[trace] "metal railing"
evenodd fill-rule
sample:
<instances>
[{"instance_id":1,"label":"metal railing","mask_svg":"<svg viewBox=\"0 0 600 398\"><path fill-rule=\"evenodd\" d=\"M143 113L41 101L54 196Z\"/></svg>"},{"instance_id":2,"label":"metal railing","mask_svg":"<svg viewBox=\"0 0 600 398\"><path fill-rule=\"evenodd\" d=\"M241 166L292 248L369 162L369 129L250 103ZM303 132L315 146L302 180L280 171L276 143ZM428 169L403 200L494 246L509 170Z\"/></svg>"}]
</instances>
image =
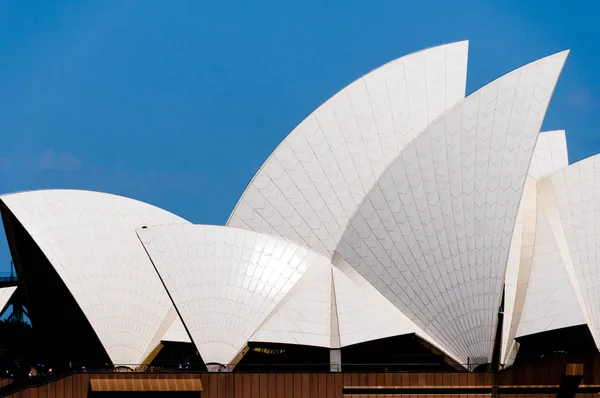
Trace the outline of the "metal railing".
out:
<instances>
[{"instance_id":1,"label":"metal railing","mask_svg":"<svg viewBox=\"0 0 600 398\"><path fill-rule=\"evenodd\" d=\"M374 363L344 363L336 365L329 362L309 363L257 363L219 364L214 363L203 364L180 362L150 364L118 364L114 365L72 364L68 371L82 373L146 373L150 372L163 373L208 373L233 371L239 373L336 373L340 370L332 370L332 366L336 366L346 373L384 372L397 373L410 373L425 372L429 373L450 372L461 372L447 364L430 362ZM466 373L469 368L469 364L461 365Z\"/></svg>"},{"instance_id":2,"label":"metal railing","mask_svg":"<svg viewBox=\"0 0 600 398\"><path fill-rule=\"evenodd\" d=\"M0 282L15 282L15 284L18 280L17 275L13 272L0 272Z\"/></svg>"}]
</instances>

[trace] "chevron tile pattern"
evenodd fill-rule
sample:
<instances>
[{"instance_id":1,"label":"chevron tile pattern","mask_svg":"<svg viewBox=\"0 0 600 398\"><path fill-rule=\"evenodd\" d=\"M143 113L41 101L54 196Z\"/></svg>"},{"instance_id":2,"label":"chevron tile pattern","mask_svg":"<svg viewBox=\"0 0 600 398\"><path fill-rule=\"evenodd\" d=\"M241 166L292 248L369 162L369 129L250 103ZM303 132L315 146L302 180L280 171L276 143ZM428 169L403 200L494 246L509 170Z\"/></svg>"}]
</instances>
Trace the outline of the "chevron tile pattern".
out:
<instances>
[{"instance_id":1,"label":"chevron tile pattern","mask_svg":"<svg viewBox=\"0 0 600 398\"><path fill-rule=\"evenodd\" d=\"M451 106L465 96L468 42L460 42L426 50L398 59L377 69L343 89L306 118L279 146L257 173L239 201L226 225L275 235L289 239L327 256L331 256L350 218L369 190L386 168L412 139Z\"/></svg>"},{"instance_id":2,"label":"chevron tile pattern","mask_svg":"<svg viewBox=\"0 0 600 398\"><path fill-rule=\"evenodd\" d=\"M516 337L519 337L572 326L581 325L586 323L566 267L562 258L552 229L545 211L543 203L537 206L537 221L536 236L531 269L527 286L525 299Z\"/></svg>"},{"instance_id":3,"label":"chevron tile pattern","mask_svg":"<svg viewBox=\"0 0 600 398\"><path fill-rule=\"evenodd\" d=\"M162 280L205 363L230 364L236 357L261 325L312 266L328 267L329 259L289 241L247 230L214 226L177 224L177 225L156 226L137 230L138 235Z\"/></svg>"},{"instance_id":4,"label":"chevron tile pattern","mask_svg":"<svg viewBox=\"0 0 600 398\"><path fill-rule=\"evenodd\" d=\"M534 254L534 246L536 238L537 220L537 181L567 166L568 162L568 155L566 139L564 130L540 133L536 145L531 162L515 226L506 270L505 283L504 317L501 350L501 362L504 366L513 364L516 357L518 347L515 339L523 311ZM537 271L537 277L543 277L543 273Z\"/></svg>"},{"instance_id":5,"label":"chevron tile pattern","mask_svg":"<svg viewBox=\"0 0 600 398\"><path fill-rule=\"evenodd\" d=\"M164 322L173 309L171 302L135 233L135 229L146 225L172 223L188 223L184 219L159 208L135 200L113 195L87 191L60 190L26 192L1 196L0 198L36 242L81 308L114 364L138 364L143 362L147 356L156 346L170 324Z\"/></svg>"},{"instance_id":6,"label":"chevron tile pattern","mask_svg":"<svg viewBox=\"0 0 600 398\"><path fill-rule=\"evenodd\" d=\"M534 62L504 76L476 92L449 110L406 147L373 187L350 222L337 249L338 253L389 300L427 333L460 355L459 359L465 363L471 358L490 360L510 243L525 180L539 131L554 88L568 53L562 52Z\"/></svg>"},{"instance_id":7,"label":"chevron tile pattern","mask_svg":"<svg viewBox=\"0 0 600 398\"><path fill-rule=\"evenodd\" d=\"M79 304L114 364L142 363L161 341L193 342L211 371L236 363L248 342L295 344L338 349L364 342L413 333L464 367L491 362L500 306L504 296L504 315L500 359L502 366L511 366L519 350L518 337L587 323L600 347L600 276L597 268L596 241L600 231L600 155L569 166L565 131L539 132L568 50L523 66L465 97L468 42L460 42L424 50L392 61L350 84L313 112L288 135L255 175L224 226L192 225L176 215L135 200L95 192L56 190L29 192L0 196L2 213L12 213L40 247Z\"/></svg>"},{"instance_id":8,"label":"chevron tile pattern","mask_svg":"<svg viewBox=\"0 0 600 398\"><path fill-rule=\"evenodd\" d=\"M548 189L552 190L564 236L566 247L561 254L568 270L573 269L573 283L587 322L594 338L596 345L600 347L600 275L598 247L598 242L600 234L600 156L596 155L572 165L548 177L539 184L544 183Z\"/></svg>"},{"instance_id":9,"label":"chevron tile pattern","mask_svg":"<svg viewBox=\"0 0 600 398\"><path fill-rule=\"evenodd\" d=\"M558 130L540 133L536 145L531 162L528 174L535 180L539 180L551 174L568 165L568 155L565 130Z\"/></svg>"},{"instance_id":10,"label":"chevron tile pattern","mask_svg":"<svg viewBox=\"0 0 600 398\"><path fill-rule=\"evenodd\" d=\"M272 312L266 320L249 341L276 343L295 344L330 348L331 344L331 310L332 271L329 261L325 261L312 266L302 277L294 287Z\"/></svg>"}]
</instances>

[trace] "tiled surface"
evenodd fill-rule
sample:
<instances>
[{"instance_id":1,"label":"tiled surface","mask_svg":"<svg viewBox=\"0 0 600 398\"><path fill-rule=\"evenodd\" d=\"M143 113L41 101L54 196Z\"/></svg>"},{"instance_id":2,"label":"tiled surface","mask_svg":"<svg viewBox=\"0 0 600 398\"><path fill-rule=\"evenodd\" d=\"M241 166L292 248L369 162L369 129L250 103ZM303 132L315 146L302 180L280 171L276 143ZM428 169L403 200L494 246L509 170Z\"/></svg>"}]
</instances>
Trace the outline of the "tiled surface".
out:
<instances>
[{"instance_id":1,"label":"tiled surface","mask_svg":"<svg viewBox=\"0 0 600 398\"><path fill-rule=\"evenodd\" d=\"M325 347L329 348L331 344L331 291L332 287L331 266L328 261L324 261L311 267L302 277L253 336L250 341L296 344Z\"/></svg>"},{"instance_id":2,"label":"tiled surface","mask_svg":"<svg viewBox=\"0 0 600 398\"><path fill-rule=\"evenodd\" d=\"M178 342L191 343L191 340L180 318L176 315L171 325L167 331L161 339L161 341Z\"/></svg>"},{"instance_id":3,"label":"tiled surface","mask_svg":"<svg viewBox=\"0 0 600 398\"><path fill-rule=\"evenodd\" d=\"M421 329L417 326L390 302L354 269L340 257L337 254L334 258L334 270L333 274L338 315L340 338L341 346L346 346L388 337L416 333L420 335L424 335ZM433 343L432 339L427 336L422 336L427 340Z\"/></svg>"},{"instance_id":4,"label":"tiled surface","mask_svg":"<svg viewBox=\"0 0 600 398\"><path fill-rule=\"evenodd\" d=\"M279 146L260 169L242 196L230 218L227 225L280 236L304 245L325 255L331 256L341 237L351 216L380 175L410 141L448 108L464 97L466 81L468 42L459 42L418 52L388 63L354 82L331 98L299 124Z\"/></svg>"},{"instance_id":5,"label":"tiled surface","mask_svg":"<svg viewBox=\"0 0 600 398\"><path fill-rule=\"evenodd\" d=\"M525 296L524 304L516 337L583 324L585 323L576 295L549 222L545 213L543 203L537 207L537 223L535 243L533 254L533 259Z\"/></svg>"},{"instance_id":6,"label":"tiled surface","mask_svg":"<svg viewBox=\"0 0 600 398\"><path fill-rule=\"evenodd\" d=\"M205 363L229 364L246 345L249 340L267 318L312 266L325 267L330 263L328 259L290 241L242 229L213 226L177 224L151 227L136 230L172 299Z\"/></svg>"},{"instance_id":7,"label":"tiled surface","mask_svg":"<svg viewBox=\"0 0 600 398\"><path fill-rule=\"evenodd\" d=\"M563 168L568 165L568 155L565 131L560 130L540 133L534 151L529 169L528 175L514 229L506 271L505 284L505 300L501 355L501 364L512 365L515 359L518 347L515 340L524 305L532 262L536 231L537 201L537 181L542 178Z\"/></svg>"},{"instance_id":8,"label":"tiled surface","mask_svg":"<svg viewBox=\"0 0 600 398\"><path fill-rule=\"evenodd\" d=\"M567 168L567 151L564 130L537 134L567 53L563 52L529 64L493 82L464 99L468 43L460 42L419 52L391 62L349 85L308 116L279 146L255 176L230 217L228 227L193 226L173 214L136 201L105 194L75 191L45 191L8 195L1 198L38 243L80 305L115 363L140 363L159 341L190 341L186 327L206 362L230 363L249 340L335 348L413 332L463 364L490 360L503 283L506 287L502 361L509 364L516 350L514 337L587 321L593 325L596 340L600 326L595 251L595 221L594 159ZM538 205L538 187L552 192ZM183 319L179 318L166 293L163 282Z\"/></svg>"},{"instance_id":9,"label":"tiled surface","mask_svg":"<svg viewBox=\"0 0 600 398\"><path fill-rule=\"evenodd\" d=\"M566 138L564 130L557 130L540 133L536 144L528 174L535 180L539 180L547 176L568 165L568 155Z\"/></svg>"},{"instance_id":10,"label":"tiled surface","mask_svg":"<svg viewBox=\"0 0 600 398\"><path fill-rule=\"evenodd\" d=\"M572 280L586 319L596 342L596 346L600 346L600 276L598 264L598 241L600 234L600 156L596 155L569 166L539 182L545 188L553 191L557 213L564 236L565 247L561 252L567 271L572 270Z\"/></svg>"},{"instance_id":11,"label":"tiled surface","mask_svg":"<svg viewBox=\"0 0 600 398\"><path fill-rule=\"evenodd\" d=\"M0 312L2 311L18 287L14 286L10 287L0 288Z\"/></svg>"},{"instance_id":12,"label":"tiled surface","mask_svg":"<svg viewBox=\"0 0 600 398\"><path fill-rule=\"evenodd\" d=\"M490 361L507 259L518 208L534 147L547 107L567 54L563 52L545 58L518 69L489 84L459 103L430 126L405 148L397 160L392 163L369 193L350 222L337 250L341 256L409 318L449 350L458 354L460 362L466 363L469 357Z\"/></svg>"},{"instance_id":13,"label":"tiled surface","mask_svg":"<svg viewBox=\"0 0 600 398\"><path fill-rule=\"evenodd\" d=\"M86 191L64 190L46 190L20 193L2 196L2 200L40 247L77 302L96 333L114 364L140 364L156 346L166 329L165 319L173 309L172 305L134 230L145 225L161 224L186 223L184 219L159 208L135 200L108 194Z\"/></svg>"},{"instance_id":14,"label":"tiled surface","mask_svg":"<svg viewBox=\"0 0 600 398\"><path fill-rule=\"evenodd\" d=\"M514 362L518 348L515 338L524 303L533 256L536 228L537 186L536 181L528 175L525 185L514 228L505 275L505 296L503 330L502 335L501 356L500 360L502 365L511 366Z\"/></svg>"}]
</instances>

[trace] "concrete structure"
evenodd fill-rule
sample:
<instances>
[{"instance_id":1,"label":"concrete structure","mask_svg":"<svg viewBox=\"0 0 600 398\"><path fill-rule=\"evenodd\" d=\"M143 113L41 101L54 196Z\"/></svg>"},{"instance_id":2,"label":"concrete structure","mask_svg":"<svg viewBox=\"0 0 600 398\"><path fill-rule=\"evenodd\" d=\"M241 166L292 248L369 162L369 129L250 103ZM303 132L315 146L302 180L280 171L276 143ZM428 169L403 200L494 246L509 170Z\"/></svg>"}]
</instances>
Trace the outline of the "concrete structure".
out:
<instances>
[{"instance_id":1,"label":"concrete structure","mask_svg":"<svg viewBox=\"0 0 600 398\"><path fill-rule=\"evenodd\" d=\"M179 223L187 223L184 219L159 208L134 200L114 195L84 191L62 190L49 190L4 195L0 199L15 219L34 240L79 306L114 364L142 364L177 318L171 302L135 233L135 229L145 225ZM33 267L36 264L19 264L19 251L14 244L11 249L16 266Z\"/></svg>"},{"instance_id":2,"label":"concrete structure","mask_svg":"<svg viewBox=\"0 0 600 398\"><path fill-rule=\"evenodd\" d=\"M210 370L232 370L253 344L265 344L310 347L326 351L334 371L344 364L344 350L383 339L409 335L456 367L471 369L480 364L512 365L518 356L521 341L527 336L587 324L600 346L600 292L595 250L596 221L598 161L595 157L569 166L564 131L539 132L568 51L537 60L503 76L465 98L467 47L466 41L428 49L393 61L355 81L322 105L286 137L249 184L225 226L192 225L176 215L135 200L95 192L52 190L0 196L0 207L17 269L28 293L47 288L30 271L35 260L45 264L50 286L64 285L64 300L74 312L81 311L79 333L90 328L112 364L139 364L152 361L161 342L193 343ZM38 297L38 315L45 308Z\"/></svg>"},{"instance_id":3,"label":"concrete structure","mask_svg":"<svg viewBox=\"0 0 600 398\"><path fill-rule=\"evenodd\" d=\"M273 153L255 176L232 213L227 225L280 236L295 241L327 256L331 257L351 217L371 187L392 161L396 159L406 145L425 129L431 122L464 97L466 81L468 42L459 42L422 51L395 60L371 72L342 90L322 105L291 132Z\"/></svg>"},{"instance_id":4,"label":"concrete structure","mask_svg":"<svg viewBox=\"0 0 600 398\"><path fill-rule=\"evenodd\" d=\"M0 288L0 313L2 313L15 292L17 288L16 286L12 286L10 287Z\"/></svg>"}]
</instances>

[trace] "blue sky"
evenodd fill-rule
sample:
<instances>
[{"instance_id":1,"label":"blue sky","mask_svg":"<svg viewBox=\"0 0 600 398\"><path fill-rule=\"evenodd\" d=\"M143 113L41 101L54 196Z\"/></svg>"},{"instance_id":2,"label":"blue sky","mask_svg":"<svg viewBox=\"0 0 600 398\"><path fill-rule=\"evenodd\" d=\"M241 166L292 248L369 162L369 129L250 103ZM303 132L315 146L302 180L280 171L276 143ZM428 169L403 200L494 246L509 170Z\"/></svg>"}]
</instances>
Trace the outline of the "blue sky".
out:
<instances>
[{"instance_id":1,"label":"blue sky","mask_svg":"<svg viewBox=\"0 0 600 398\"><path fill-rule=\"evenodd\" d=\"M277 144L316 107L356 78L392 59L430 46L466 39L470 40L468 92L527 62L570 47L571 53L545 120L544 129L566 129L571 163L600 151L600 137L596 129L600 100L600 31L596 26L600 5L598 1L517 0L373 1L289 1L107 0L99 1L25 0L0 0L0 193L43 188L73 188L99 190L133 197L173 211L193 222L223 224L250 179ZM8 271L10 256L3 235L0 241L0 271Z\"/></svg>"}]
</instances>

